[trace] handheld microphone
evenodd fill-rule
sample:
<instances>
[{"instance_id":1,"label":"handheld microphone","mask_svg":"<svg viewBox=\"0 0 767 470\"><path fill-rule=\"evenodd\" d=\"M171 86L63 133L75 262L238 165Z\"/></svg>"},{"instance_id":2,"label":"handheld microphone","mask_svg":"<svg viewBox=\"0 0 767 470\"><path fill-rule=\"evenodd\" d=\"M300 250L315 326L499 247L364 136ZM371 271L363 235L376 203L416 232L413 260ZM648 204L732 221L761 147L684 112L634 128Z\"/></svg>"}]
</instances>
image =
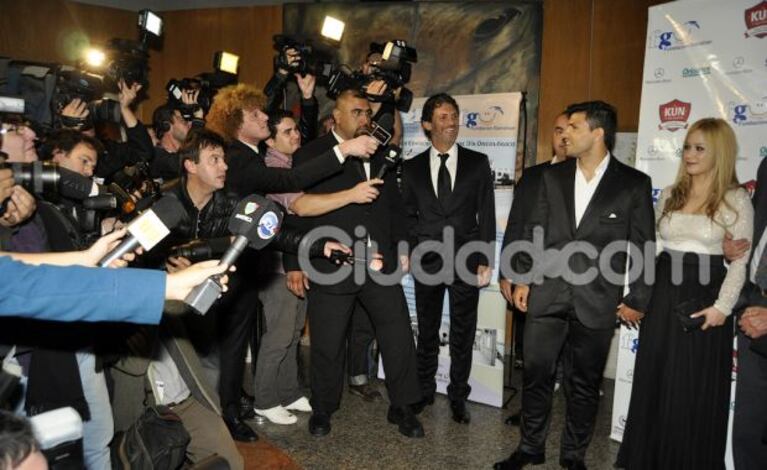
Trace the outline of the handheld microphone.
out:
<instances>
[{"instance_id":1,"label":"handheld microphone","mask_svg":"<svg viewBox=\"0 0 767 470\"><path fill-rule=\"evenodd\" d=\"M394 116L390 113L385 113L378 117L378 120L371 123L371 129L368 134L375 139L379 144L381 146L385 146L391 141L394 122Z\"/></svg>"},{"instance_id":2,"label":"handheld microphone","mask_svg":"<svg viewBox=\"0 0 767 470\"><path fill-rule=\"evenodd\" d=\"M129 236L99 262L99 266L104 267L140 246L146 251L150 250L170 233L170 229L174 228L181 220L184 213L184 209L179 200L172 196L165 196L158 201L148 210L129 224L127 228Z\"/></svg>"},{"instance_id":3,"label":"handheld microphone","mask_svg":"<svg viewBox=\"0 0 767 470\"><path fill-rule=\"evenodd\" d=\"M376 176L377 179L382 179L386 172L391 169L395 168L401 159L401 155L402 149L394 144L390 144L385 147L384 152L384 164L380 168Z\"/></svg>"},{"instance_id":4,"label":"handheld microphone","mask_svg":"<svg viewBox=\"0 0 767 470\"><path fill-rule=\"evenodd\" d=\"M240 201L229 221L228 229L236 237L221 259L218 265L225 265L228 269L248 246L254 249L260 249L269 244L278 232L282 223L283 214L278 205L271 200L261 196L253 194ZM197 314L205 315L224 289L218 281L218 276L213 276L194 288L184 300Z\"/></svg>"}]
</instances>

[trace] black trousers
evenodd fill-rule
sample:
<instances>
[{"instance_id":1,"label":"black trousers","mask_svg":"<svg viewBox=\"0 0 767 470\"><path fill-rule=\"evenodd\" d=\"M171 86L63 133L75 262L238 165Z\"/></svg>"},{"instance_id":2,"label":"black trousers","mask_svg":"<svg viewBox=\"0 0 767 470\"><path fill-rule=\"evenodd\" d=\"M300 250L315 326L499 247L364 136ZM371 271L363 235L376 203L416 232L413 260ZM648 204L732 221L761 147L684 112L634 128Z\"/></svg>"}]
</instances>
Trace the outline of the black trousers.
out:
<instances>
[{"instance_id":1,"label":"black trousers","mask_svg":"<svg viewBox=\"0 0 767 470\"><path fill-rule=\"evenodd\" d=\"M253 336L254 321L260 306L256 284L252 282L251 275L230 276L229 290L216 305L220 371L218 388L220 397L222 411L225 417L233 418L240 415L240 400L244 374L247 347Z\"/></svg>"},{"instance_id":2,"label":"black trousers","mask_svg":"<svg viewBox=\"0 0 767 470\"><path fill-rule=\"evenodd\" d=\"M738 331L738 367L732 439L735 468L746 470L762 469L767 461L767 357L761 355L750 349L751 339L745 335L742 331Z\"/></svg>"},{"instance_id":3,"label":"black trousers","mask_svg":"<svg viewBox=\"0 0 767 470\"><path fill-rule=\"evenodd\" d=\"M436 388L435 376L438 366L438 359L444 295L446 288L449 296L450 314L449 347L451 361L450 372L450 383L447 389L449 400L465 400L472 390L468 382L471 370L473 346L476 334L477 316L477 307L479 295L479 289L456 278L454 284L430 286L415 282L416 305L418 320L418 336L417 347L418 369L422 392L424 396L434 395Z\"/></svg>"},{"instance_id":4,"label":"black trousers","mask_svg":"<svg viewBox=\"0 0 767 470\"><path fill-rule=\"evenodd\" d=\"M310 353L311 404L315 412L331 413L339 408L344 382L344 362L347 331L355 303L359 301L368 313L374 327L385 371L387 388L391 405L397 407L415 403L421 399L417 375L414 343L403 292L401 286L381 286L368 279L359 292L346 294L332 294L315 285L308 291L308 312L311 341Z\"/></svg>"},{"instance_id":5,"label":"black trousers","mask_svg":"<svg viewBox=\"0 0 767 470\"><path fill-rule=\"evenodd\" d=\"M566 421L561 442L560 460L565 459L583 460L593 433L599 398L599 389L614 329L589 329L578 320L571 302L570 288L568 286L543 314L527 315L524 334L524 363L521 431L522 436L519 448L525 452L537 454L545 452L545 442L549 426L557 362L561 351L564 374L562 385L566 401Z\"/></svg>"},{"instance_id":6,"label":"black trousers","mask_svg":"<svg viewBox=\"0 0 767 470\"><path fill-rule=\"evenodd\" d=\"M347 371L351 384L356 385L368 383L367 378L370 373L372 359L370 354L372 343L375 338L375 330L367 312L359 301L355 303L351 319L351 325L348 336L347 351ZM361 378L365 375L365 379Z\"/></svg>"}]
</instances>

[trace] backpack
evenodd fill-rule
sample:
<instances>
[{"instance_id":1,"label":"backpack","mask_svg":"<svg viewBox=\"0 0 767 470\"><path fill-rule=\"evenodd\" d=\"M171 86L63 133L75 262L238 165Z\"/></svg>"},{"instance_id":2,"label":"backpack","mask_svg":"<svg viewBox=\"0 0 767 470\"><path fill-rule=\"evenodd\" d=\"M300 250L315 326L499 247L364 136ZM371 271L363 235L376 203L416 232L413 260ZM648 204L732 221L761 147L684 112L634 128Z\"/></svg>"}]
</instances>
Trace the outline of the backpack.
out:
<instances>
[{"instance_id":1,"label":"backpack","mask_svg":"<svg viewBox=\"0 0 767 470\"><path fill-rule=\"evenodd\" d=\"M125 432L117 433L111 446L111 460L113 469L126 470L175 470L181 468L185 461L186 450L190 440L190 436L184 427L179 417L166 406L148 407L140 418Z\"/></svg>"}]
</instances>

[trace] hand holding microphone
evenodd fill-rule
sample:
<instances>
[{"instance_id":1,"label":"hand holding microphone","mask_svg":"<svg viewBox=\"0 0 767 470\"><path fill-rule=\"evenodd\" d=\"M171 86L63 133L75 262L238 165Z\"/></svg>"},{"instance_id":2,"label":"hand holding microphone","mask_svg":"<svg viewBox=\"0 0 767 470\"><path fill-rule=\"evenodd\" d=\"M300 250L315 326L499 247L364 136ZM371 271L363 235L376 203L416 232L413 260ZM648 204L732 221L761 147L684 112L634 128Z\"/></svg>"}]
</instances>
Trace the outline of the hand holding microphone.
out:
<instances>
[{"instance_id":1,"label":"hand holding microphone","mask_svg":"<svg viewBox=\"0 0 767 470\"><path fill-rule=\"evenodd\" d=\"M228 229L236 237L229 248L222 257L219 264L225 270L231 266L248 246L254 249L260 249L269 244L278 232L284 215L275 202L255 194L247 197L238 203L229 221ZM223 291L222 287L215 276L208 278L201 284L194 288L184 301L197 313L204 316Z\"/></svg>"},{"instance_id":2,"label":"hand holding microphone","mask_svg":"<svg viewBox=\"0 0 767 470\"><path fill-rule=\"evenodd\" d=\"M99 262L99 266L106 267L127 253L131 252L140 247L147 251L151 249L169 234L171 229L175 227L181 220L185 211L178 199L172 196L165 196L158 201L148 210L135 219L127 228L128 237L103 258Z\"/></svg>"}]
</instances>

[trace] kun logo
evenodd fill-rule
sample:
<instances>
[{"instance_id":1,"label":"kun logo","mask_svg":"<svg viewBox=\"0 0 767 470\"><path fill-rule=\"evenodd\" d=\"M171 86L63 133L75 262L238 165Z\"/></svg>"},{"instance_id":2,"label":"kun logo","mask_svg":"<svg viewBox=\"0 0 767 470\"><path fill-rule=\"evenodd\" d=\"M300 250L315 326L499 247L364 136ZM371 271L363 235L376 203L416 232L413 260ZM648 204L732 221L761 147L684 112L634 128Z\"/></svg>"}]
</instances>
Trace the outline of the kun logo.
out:
<instances>
[{"instance_id":1,"label":"kun logo","mask_svg":"<svg viewBox=\"0 0 767 470\"><path fill-rule=\"evenodd\" d=\"M666 130L673 132L682 129L686 129L688 125L687 122L690 116L691 110L691 103L683 102L677 99L675 99L659 106L659 115L660 119L659 130Z\"/></svg>"},{"instance_id":2,"label":"kun logo","mask_svg":"<svg viewBox=\"0 0 767 470\"><path fill-rule=\"evenodd\" d=\"M760 3L748 9L744 12L747 31L744 33L745 37L756 36L754 37L761 38L767 36L767 0L765 0Z\"/></svg>"}]
</instances>

